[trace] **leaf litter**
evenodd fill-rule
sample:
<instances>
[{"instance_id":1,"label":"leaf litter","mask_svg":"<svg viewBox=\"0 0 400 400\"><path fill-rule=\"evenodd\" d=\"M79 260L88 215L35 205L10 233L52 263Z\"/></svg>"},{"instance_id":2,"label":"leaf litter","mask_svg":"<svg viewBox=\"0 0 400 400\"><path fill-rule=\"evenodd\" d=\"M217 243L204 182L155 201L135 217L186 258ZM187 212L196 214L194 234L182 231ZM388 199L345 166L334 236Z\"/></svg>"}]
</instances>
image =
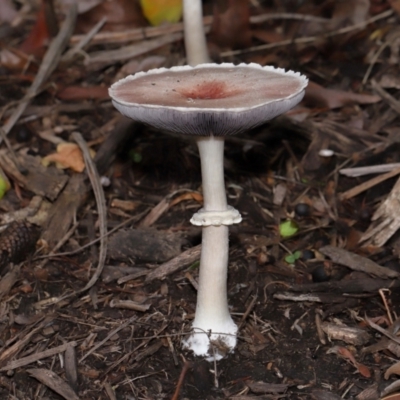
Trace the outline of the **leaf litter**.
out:
<instances>
[{"instance_id":1,"label":"leaf litter","mask_svg":"<svg viewBox=\"0 0 400 400\"><path fill-rule=\"evenodd\" d=\"M239 344L234 354L214 366L183 351L180 344L194 316L201 232L188 221L202 203L198 157L192 142L129 122L115 112L105 94L108 86L125 75L150 68L185 64L181 22L149 26L138 2L86 0L74 7L71 1L0 2L0 89L1 168L10 185L0 202L2 214L0 308L0 396L22 399L130 399L134 398L329 399L343 398L394 399L400 396L398 334L400 253L398 212L399 114L400 110L396 67L400 46L396 25L400 16L398 2L382 0L337 2L307 0L292 6L282 1L204 1L204 21L214 61L255 62L301 71L311 80L303 103L290 113L252 131L227 140L225 160L228 200L245 215L243 223L231 229L229 300L235 320L240 324ZM375 178L339 172L394 164ZM70 168L61 171L40 161L49 157ZM168 10L151 9L158 21L172 19ZM297 226L292 235L279 234L286 220ZM309 210L304 216L296 212L297 204L307 204ZM66 142L70 153L56 148Z\"/></svg>"}]
</instances>

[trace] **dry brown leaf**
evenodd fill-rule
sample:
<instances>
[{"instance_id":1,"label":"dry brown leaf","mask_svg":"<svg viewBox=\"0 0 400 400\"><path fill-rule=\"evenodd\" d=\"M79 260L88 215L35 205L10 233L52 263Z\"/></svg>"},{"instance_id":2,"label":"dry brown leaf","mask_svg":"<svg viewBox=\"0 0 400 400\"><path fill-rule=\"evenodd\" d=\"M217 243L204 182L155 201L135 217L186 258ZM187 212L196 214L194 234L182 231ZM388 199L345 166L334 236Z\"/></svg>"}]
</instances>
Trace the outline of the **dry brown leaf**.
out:
<instances>
[{"instance_id":1,"label":"dry brown leaf","mask_svg":"<svg viewBox=\"0 0 400 400\"><path fill-rule=\"evenodd\" d=\"M392 394L380 399L381 400L400 400L400 393L396 393Z\"/></svg>"},{"instance_id":2,"label":"dry brown leaf","mask_svg":"<svg viewBox=\"0 0 400 400\"><path fill-rule=\"evenodd\" d=\"M335 346L330 349L327 353L334 353L350 362L358 371L361 375L367 378L371 377L371 374L368 368L364 365L356 361L354 356L353 355L347 348L340 346Z\"/></svg>"},{"instance_id":3,"label":"dry brown leaf","mask_svg":"<svg viewBox=\"0 0 400 400\"><path fill-rule=\"evenodd\" d=\"M108 92L108 88L103 86L93 86L89 87L75 86L70 86L60 90L56 96L62 100L85 100L90 99L103 100L109 98Z\"/></svg>"},{"instance_id":4,"label":"dry brown leaf","mask_svg":"<svg viewBox=\"0 0 400 400\"><path fill-rule=\"evenodd\" d=\"M64 169L69 168L76 172L81 172L85 169L85 165L81 151L78 145L73 143L62 143L57 146L57 152L51 154L47 156L42 159L42 165L47 166L52 162L56 164L57 168Z\"/></svg>"},{"instance_id":5,"label":"dry brown leaf","mask_svg":"<svg viewBox=\"0 0 400 400\"><path fill-rule=\"evenodd\" d=\"M307 104L315 107L333 109L342 107L351 104L372 104L380 101L381 99L379 95L360 94L333 89L326 88L314 82L310 81L307 88L306 88L304 101Z\"/></svg>"},{"instance_id":6,"label":"dry brown leaf","mask_svg":"<svg viewBox=\"0 0 400 400\"><path fill-rule=\"evenodd\" d=\"M61 378L54 372L50 370L39 368L35 369L28 369L27 372L36 379L43 384L53 390L65 399L70 400L79 400L79 397L75 393L68 383Z\"/></svg>"},{"instance_id":7,"label":"dry brown leaf","mask_svg":"<svg viewBox=\"0 0 400 400\"><path fill-rule=\"evenodd\" d=\"M49 27L47 26L46 17L46 7L45 2L41 2L40 8L36 16L36 20L34 25L28 36L20 46L20 50L30 55L34 55L40 58L44 53L45 49L44 46L47 45L50 39Z\"/></svg>"},{"instance_id":8,"label":"dry brown leaf","mask_svg":"<svg viewBox=\"0 0 400 400\"><path fill-rule=\"evenodd\" d=\"M187 192L175 198L170 202L169 207L171 207L183 201L188 200L194 200L198 202L198 203L202 203L203 201L203 196L197 192Z\"/></svg>"},{"instance_id":9,"label":"dry brown leaf","mask_svg":"<svg viewBox=\"0 0 400 400\"><path fill-rule=\"evenodd\" d=\"M393 365L386 370L385 375L384 374L385 379L389 379L392 374L400 375L400 362L397 362L397 363Z\"/></svg>"}]
</instances>

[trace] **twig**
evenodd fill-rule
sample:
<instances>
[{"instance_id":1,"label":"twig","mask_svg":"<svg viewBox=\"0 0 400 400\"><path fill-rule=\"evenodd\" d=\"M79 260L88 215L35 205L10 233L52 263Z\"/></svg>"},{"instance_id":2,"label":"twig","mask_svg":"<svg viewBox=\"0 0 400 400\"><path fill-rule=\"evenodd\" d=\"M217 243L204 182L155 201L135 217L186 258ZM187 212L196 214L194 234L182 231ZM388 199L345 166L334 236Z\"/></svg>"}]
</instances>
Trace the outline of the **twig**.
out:
<instances>
[{"instance_id":1,"label":"twig","mask_svg":"<svg viewBox=\"0 0 400 400\"><path fill-rule=\"evenodd\" d=\"M392 340L396 343L400 345L400 338L399 338L388 331L382 328L371 320L369 318L365 317L366 322L374 329L381 333L387 337Z\"/></svg>"},{"instance_id":2,"label":"twig","mask_svg":"<svg viewBox=\"0 0 400 400\"><path fill-rule=\"evenodd\" d=\"M385 309L389 320L390 324L393 325L393 320L388 304L387 300L385 296L384 292L389 292L390 294L390 290L386 288L381 288L383 289L379 289L379 293L384 304Z\"/></svg>"},{"instance_id":3,"label":"twig","mask_svg":"<svg viewBox=\"0 0 400 400\"><path fill-rule=\"evenodd\" d=\"M13 127L25 110L31 99L37 95L42 85L56 68L60 59L61 55L69 40L74 29L77 13L77 6L73 2L58 34L51 43L44 57L37 73L31 85L27 91L25 96L20 102L4 125L3 129L6 135L10 132ZM0 144L2 140L0 137Z\"/></svg>"},{"instance_id":4,"label":"twig","mask_svg":"<svg viewBox=\"0 0 400 400\"><path fill-rule=\"evenodd\" d=\"M185 276L189 281L196 291L198 291L198 283L190 273L191 272L187 272L186 271Z\"/></svg>"},{"instance_id":5,"label":"twig","mask_svg":"<svg viewBox=\"0 0 400 400\"><path fill-rule=\"evenodd\" d=\"M364 28L368 25L377 21L383 19L387 18L393 15L393 10L387 10L363 22L359 23L346 27L333 31L324 33L318 36L314 36L302 37L295 39L289 39L274 43L270 43L258 46L254 46L239 50L229 51L223 52L219 55L222 57L229 57L247 53L252 52L264 50L296 44L305 44L312 43L319 40L328 38L343 34L348 33L352 31Z\"/></svg>"},{"instance_id":6,"label":"twig","mask_svg":"<svg viewBox=\"0 0 400 400\"><path fill-rule=\"evenodd\" d=\"M166 338L167 339L168 345L174 361L174 365L177 366L179 365L178 359L176 353L173 343L170 336L168 334Z\"/></svg>"},{"instance_id":7,"label":"twig","mask_svg":"<svg viewBox=\"0 0 400 400\"><path fill-rule=\"evenodd\" d=\"M248 316L253 309L256 303L257 299L257 295L254 295L250 303L242 317L238 327L238 330L240 330Z\"/></svg>"},{"instance_id":8,"label":"twig","mask_svg":"<svg viewBox=\"0 0 400 400\"><path fill-rule=\"evenodd\" d=\"M104 384L104 388L110 400L117 400L117 398L112 387L109 382L105 382Z\"/></svg>"},{"instance_id":9,"label":"twig","mask_svg":"<svg viewBox=\"0 0 400 400\"><path fill-rule=\"evenodd\" d=\"M136 315L130 318L120 325L119 325L108 334L103 340L99 342L90 349L85 355L80 358L79 363L80 363L84 360L91 354L99 348L105 343L114 335L122 329L123 329L129 325L138 318L137 317Z\"/></svg>"},{"instance_id":10,"label":"twig","mask_svg":"<svg viewBox=\"0 0 400 400\"><path fill-rule=\"evenodd\" d=\"M54 316L50 315L43 320L39 320L36 327L30 330L25 330L26 334L22 336L22 338L16 342L6 349L5 350L3 346L3 350L0 356L0 363L4 362L11 358L19 351L28 343L29 343L32 337L44 327L52 321ZM7 347L7 342L6 345Z\"/></svg>"},{"instance_id":11,"label":"twig","mask_svg":"<svg viewBox=\"0 0 400 400\"><path fill-rule=\"evenodd\" d=\"M50 257L54 256L56 251L64 245L69 239L72 236L79 224L76 221L74 224L64 236L54 247L44 260L38 265L37 266L38 269L42 269L46 264L48 261L49 257Z\"/></svg>"},{"instance_id":12,"label":"twig","mask_svg":"<svg viewBox=\"0 0 400 400\"><path fill-rule=\"evenodd\" d=\"M79 289L76 293L81 293L91 288L96 283L102 272L105 263L107 250L107 242L106 238L107 230L106 202L104 193L97 170L93 161L86 143L80 133L74 132L72 136L79 146L83 154L86 168L92 186L96 201L99 219L99 231L102 238L100 241L100 247L98 264L95 272L90 280L83 289Z\"/></svg>"},{"instance_id":13,"label":"twig","mask_svg":"<svg viewBox=\"0 0 400 400\"><path fill-rule=\"evenodd\" d=\"M147 276L145 282L148 283L156 279L163 279L167 276L198 260L200 257L201 249L201 245L198 245L187 250L182 253L178 256L162 264L155 269L150 272Z\"/></svg>"},{"instance_id":14,"label":"twig","mask_svg":"<svg viewBox=\"0 0 400 400\"><path fill-rule=\"evenodd\" d=\"M162 36L176 32L183 32L183 23L177 23L175 24L171 24L154 27L139 28L115 32L100 32L93 37L92 44L107 43L122 43L124 42L145 40L159 36ZM256 16L250 16L250 24L259 24L267 21L276 20L294 20L318 22L325 23L329 22L329 19L318 17L311 15L292 13L269 13ZM204 28L206 32L209 32L213 20L213 16L205 16L203 19ZM74 35L71 39L71 44L77 43L85 38L85 35Z\"/></svg>"},{"instance_id":15,"label":"twig","mask_svg":"<svg viewBox=\"0 0 400 400\"><path fill-rule=\"evenodd\" d=\"M352 188L347 191L340 194L339 197L341 201L350 199L380 183L397 175L400 174L400 168L397 168L385 174L383 174L377 177L375 177L363 183Z\"/></svg>"},{"instance_id":16,"label":"twig","mask_svg":"<svg viewBox=\"0 0 400 400\"><path fill-rule=\"evenodd\" d=\"M180 391L183 384L184 379L188 370L192 367L192 363L188 361L186 361L183 367L178 380L174 394L171 400L178 400Z\"/></svg>"},{"instance_id":17,"label":"twig","mask_svg":"<svg viewBox=\"0 0 400 400\"><path fill-rule=\"evenodd\" d=\"M317 17L317 16L298 13L266 13L268 14L263 14L255 16L250 17L250 22L253 24L263 23L264 22L274 20L297 20L311 22L315 22L326 23L331 20L327 18Z\"/></svg>"},{"instance_id":18,"label":"twig","mask_svg":"<svg viewBox=\"0 0 400 400\"><path fill-rule=\"evenodd\" d=\"M113 363L104 373L104 377L106 375L124 361L130 357L134 354L138 354L137 353L138 350L146 345L150 342L150 340L163 337L167 337L169 335L165 335L161 336L160 333L164 331L168 326L170 322L168 322L162 326L155 335L147 337L141 337L140 340L144 340L143 342L136 347L130 352L129 352L124 355L118 360ZM131 340L135 340L139 338L131 338ZM178 336L181 334L177 334L174 336Z\"/></svg>"},{"instance_id":19,"label":"twig","mask_svg":"<svg viewBox=\"0 0 400 400\"><path fill-rule=\"evenodd\" d=\"M328 257L334 262L338 264L343 265L355 271L360 271L365 273L371 276L385 279L392 278L398 278L400 275L398 272L381 266L372 260L354 253L348 251L344 249L335 247L333 246L327 245L320 248L319 252Z\"/></svg>"},{"instance_id":20,"label":"twig","mask_svg":"<svg viewBox=\"0 0 400 400\"><path fill-rule=\"evenodd\" d=\"M369 64L369 66L364 76L362 81L362 85L365 85L371 73L373 68L379 57L385 48L389 46L389 42L387 41L385 41L379 48L374 55L372 59Z\"/></svg>"},{"instance_id":21,"label":"twig","mask_svg":"<svg viewBox=\"0 0 400 400\"><path fill-rule=\"evenodd\" d=\"M67 62L72 60L76 54L82 51L82 50L93 38L101 29L107 20L107 18L103 17L88 33L81 38L81 40L64 54L61 60L61 62Z\"/></svg>"},{"instance_id":22,"label":"twig","mask_svg":"<svg viewBox=\"0 0 400 400\"><path fill-rule=\"evenodd\" d=\"M102 240L103 236L99 236L98 238L74 250L66 252L45 255L37 257L35 258L38 259L65 256L73 255L81 252L87 248L98 242ZM137 215L133 216L122 222L115 227L111 230L106 232L105 236L103 237L106 237L110 235L129 223L137 221L141 219L144 215L148 213L147 209L141 213ZM58 245L57 248L59 248Z\"/></svg>"},{"instance_id":23,"label":"twig","mask_svg":"<svg viewBox=\"0 0 400 400\"><path fill-rule=\"evenodd\" d=\"M371 174L379 174L392 171L393 170L397 168L400 168L400 163L391 163L387 164L383 164L370 166L360 167L348 168L340 169L339 172L341 174L350 177L357 177L366 175Z\"/></svg>"},{"instance_id":24,"label":"twig","mask_svg":"<svg viewBox=\"0 0 400 400\"><path fill-rule=\"evenodd\" d=\"M321 325L321 318L319 312L319 310L316 310L315 315L315 322L318 336L321 343L321 344L325 345L326 343L325 335Z\"/></svg>"},{"instance_id":25,"label":"twig","mask_svg":"<svg viewBox=\"0 0 400 400\"><path fill-rule=\"evenodd\" d=\"M181 40L183 36L180 32L173 34L150 40L145 41L135 44L114 50L103 51L99 51L94 53L88 54L87 64L102 63L112 63L116 61L126 60L151 51L167 44L175 42Z\"/></svg>"},{"instance_id":26,"label":"twig","mask_svg":"<svg viewBox=\"0 0 400 400\"><path fill-rule=\"evenodd\" d=\"M47 358L60 353L64 352L68 346L77 346L77 341L72 341L53 348L48 349L41 352L36 353L26 357L21 358L17 360L11 361L4 367L1 368L0 371L6 371L16 369L25 366L42 359Z\"/></svg>"},{"instance_id":27,"label":"twig","mask_svg":"<svg viewBox=\"0 0 400 400\"><path fill-rule=\"evenodd\" d=\"M399 101L388 92L381 87L375 80L376 79L372 79L371 83L373 88L383 100L385 100L391 108L399 114L400 114L400 101Z\"/></svg>"}]
</instances>

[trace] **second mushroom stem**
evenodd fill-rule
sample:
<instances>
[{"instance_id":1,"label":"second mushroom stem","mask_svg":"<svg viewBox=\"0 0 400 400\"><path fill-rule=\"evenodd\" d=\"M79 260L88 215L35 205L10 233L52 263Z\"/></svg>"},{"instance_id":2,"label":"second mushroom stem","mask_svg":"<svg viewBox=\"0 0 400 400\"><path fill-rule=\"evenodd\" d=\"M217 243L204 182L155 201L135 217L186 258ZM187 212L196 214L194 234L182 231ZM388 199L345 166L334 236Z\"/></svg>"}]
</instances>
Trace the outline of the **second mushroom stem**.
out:
<instances>
[{"instance_id":1,"label":"second mushroom stem","mask_svg":"<svg viewBox=\"0 0 400 400\"><path fill-rule=\"evenodd\" d=\"M183 7L183 14L185 43L186 53L188 64L193 66L196 65L209 62L209 58L204 29L203 21L202 4L201 0L184 0Z\"/></svg>"}]
</instances>

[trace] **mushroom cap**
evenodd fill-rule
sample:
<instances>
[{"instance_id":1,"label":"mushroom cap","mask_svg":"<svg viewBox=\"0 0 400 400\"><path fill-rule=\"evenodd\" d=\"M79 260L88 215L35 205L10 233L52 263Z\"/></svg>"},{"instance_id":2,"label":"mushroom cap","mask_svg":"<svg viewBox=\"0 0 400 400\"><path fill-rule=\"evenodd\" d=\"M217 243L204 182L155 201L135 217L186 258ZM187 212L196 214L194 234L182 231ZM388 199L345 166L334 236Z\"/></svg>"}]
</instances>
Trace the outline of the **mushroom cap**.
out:
<instances>
[{"instance_id":1,"label":"mushroom cap","mask_svg":"<svg viewBox=\"0 0 400 400\"><path fill-rule=\"evenodd\" d=\"M155 69L129 76L113 84L109 90L114 106L125 116L161 129L182 134L208 136L223 136L235 134L259 125L289 110L299 103L303 97L308 80L305 76L295 72L252 63L235 65L230 63L221 64L201 64L194 67L188 66Z\"/></svg>"}]
</instances>

